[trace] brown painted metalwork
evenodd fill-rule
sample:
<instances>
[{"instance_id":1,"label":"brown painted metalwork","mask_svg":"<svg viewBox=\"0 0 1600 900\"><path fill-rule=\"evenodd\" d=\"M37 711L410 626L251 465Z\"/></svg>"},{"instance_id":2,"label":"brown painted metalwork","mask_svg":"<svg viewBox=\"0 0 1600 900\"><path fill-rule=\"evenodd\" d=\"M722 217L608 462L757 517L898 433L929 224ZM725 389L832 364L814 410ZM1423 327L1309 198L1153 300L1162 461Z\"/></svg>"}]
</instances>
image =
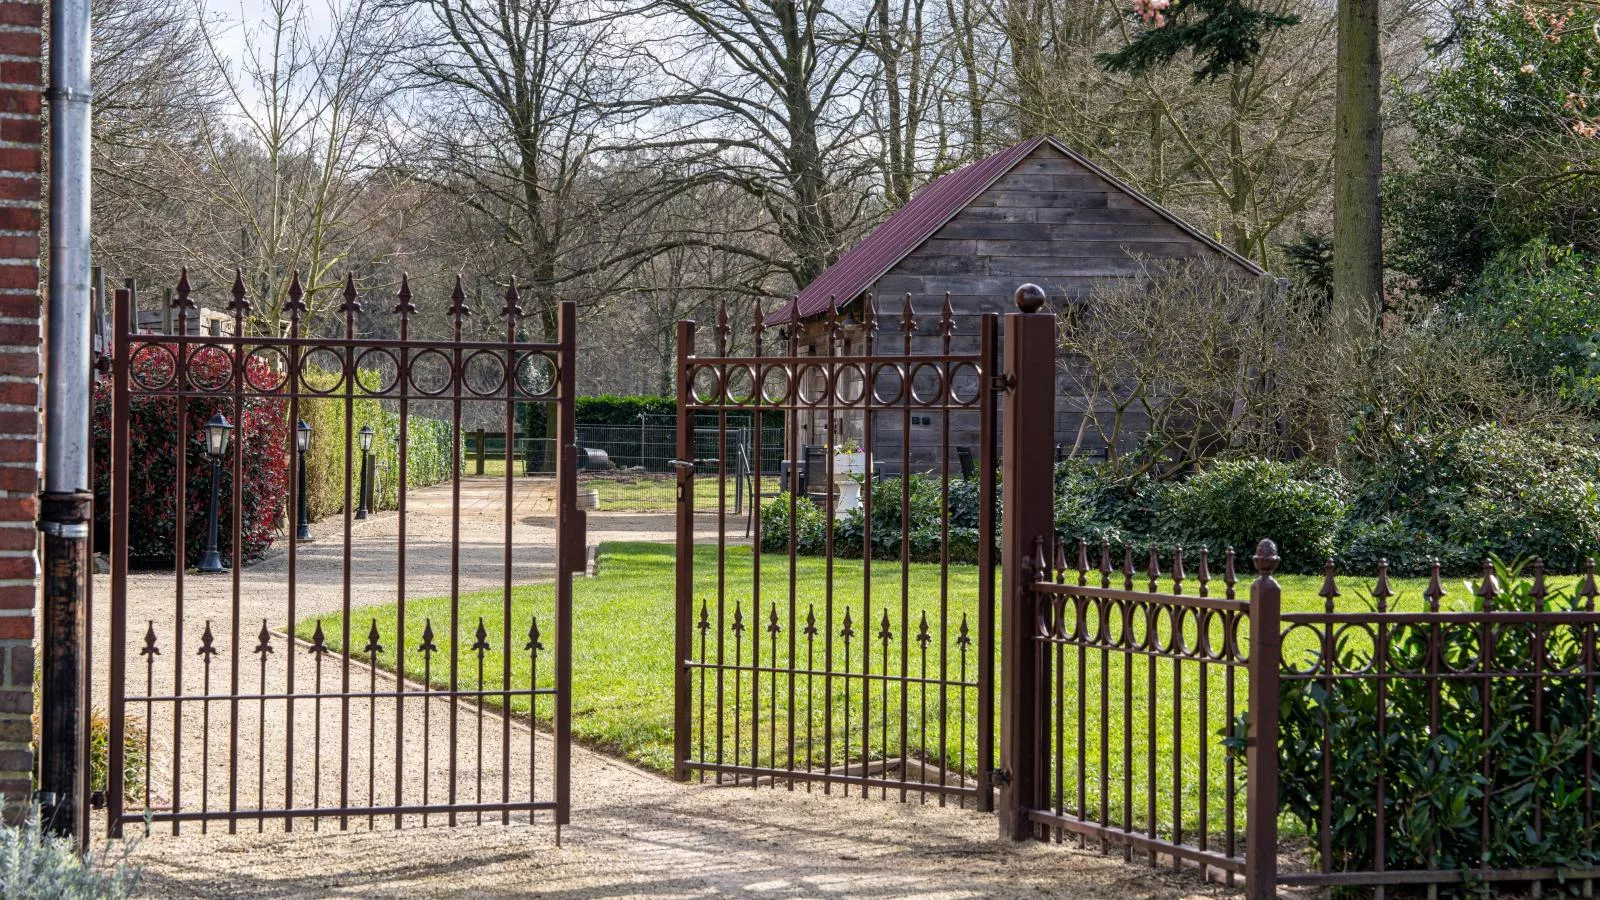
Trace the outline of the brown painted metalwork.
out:
<instances>
[{"instance_id":1,"label":"brown painted metalwork","mask_svg":"<svg viewBox=\"0 0 1600 900\"><path fill-rule=\"evenodd\" d=\"M994 315L976 316L975 329L961 336L949 300L919 308L910 297L888 305L867 296L847 321L835 310L814 321L768 322L755 310L748 344L735 336L727 309L719 310L707 353L700 350L694 322L679 323L678 389L675 770L677 778L871 796L992 806L994 651L994 556L977 550L976 585L951 579L951 496L966 490L977 507L976 547L994 548L998 321ZM728 515L730 489L738 473L732 436L745 419L784 418L787 474L761 470L760 428L750 429L754 514L748 551L742 525ZM864 454L858 529L845 547L833 449L842 445L847 421ZM912 534L913 489L937 491L938 531ZM953 428L977 435L976 485L960 485ZM800 490L808 444L822 445L821 479ZM696 482L714 478L714 498L696 511ZM912 563L913 540L925 541L930 563ZM822 525L802 550L800 533L818 514ZM769 540L766 524L784 523L788 536ZM932 438L913 444L913 426ZM801 439L802 423L814 427L810 439ZM925 477L922 488L901 474Z\"/></svg>"},{"instance_id":2,"label":"brown painted metalwork","mask_svg":"<svg viewBox=\"0 0 1600 900\"><path fill-rule=\"evenodd\" d=\"M517 334L524 316L513 281L502 312L504 339L468 340L461 327L469 312L459 278L448 310L450 338L420 340L411 333L417 308L406 278L396 294L397 339L362 335L362 299L351 276L340 295L338 336L313 335L298 274L287 293L285 335L247 335L250 299L237 276L228 302L233 334L188 334L189 315L177 315L177 334L139 333L132 290L116 291L112 446L108 829L113 836L142 821L208 825L279 821L288 830L299 820L400 827L443 815L447 821L550 811L558 828L569 820L572 574L584 562L583 516L577 511L574 437L575 307L563 303L555 341L527 342ZM171 500L177 513L170 580L140 571L141 609L170 583L170 611L130 632L130 488L130 409L153 404L174 418L179 448L190 445L189 409L224 412L235 426L226 461L230 530L224 551L230 561L243 559L243 491L229 488L244 482L251 415L280 417L290 468L299 464L294 425L308 400L339 402L349 424L356 399L375 399L399 414L397 535L369 538L352 530L355 429L327 436L343 455L342 521L332 536L339 544L337 635L324 630L320 616L310 641L297 638L305 549L292 522L300 501L297 479L289 476L278 506L287 582L268 601L282 612L246 620L246 606L262 609L261 587L246 585L242 564L206 587L226 586L228 605L207 615L196 647L185 636L186 590L193 590L185 539L191 505L183 452L177 454ZM508 441L499 617L479 620L470 649L460 643L461 408L464 403L500 405L509 430L519 404L543 404L556 416L557 434L554 647L546 648L537 616L513 607L513 565L525 548L513 541L515 485ZM428 617L415 638L406 608L409 423L421 403L447 404L454 424L450 612L445 643ZM144 802L124 801L124 744L130 709L145 718ZM555 738L544 752L528 729L526 778L512 772L514 700L551 722ZM358 572L358 554L367 540L395 541L396 572ZM382 602L388 580L397 604L393 628L373 617L358 620L355 602ZM197 306L186 271L172 301L182 314ZM498 717L500 752L492 761L484 745L484 722ZM408 772L416 773L420 743L420 796L408 794ZM197 685L185 680L184 665L193 656L201 669ZM194 374L199 359L224 373L215 379ZM463 684L462 658L477 661L470 687ZM476 754L458 740L464 712ZM142 672L128 672L130 642L136 646ZM491 647L502 655L499 667L486 667L484 655ZM267 784L281 776L284 794L269 798ZM379 749L381 728L393 728L393 742ZM421 730L408 723L407 711L420 709ZM185 729L185 716L198 713L200 729ZM151 742L158 722L171 743ZM297 743L296 720L312 740ZM529 671L512 668L519 649ZM337 774L337 798L323 782ZM552 763L540 780L539 755ZM382 372L375 385L358 373Z\"/></svg>"},{"instance_id":3,"label":"brown painted metalwork","mask_svg":"<svg viewBox=\"0 0 1600 900\"><path fill-rule=\"evenodd\" d=\"M1102 544L1095 569L1087 545L1068 546L1038 539L1028 568L1037 575L1024 600L1030 614L1025 632L1035 659L1055 670L1030 710L1039 725L1033 749L1017 754L1043 760L1045 779L1031 797L1019 798L1032 835L1042 838L1075 836L1080 846L1091 842L1145 855L1153 865L1162 856L1177 866L1196 866L1227 881L1246 873L1247 860L1236 852L1241 835L1231 800L1242 787L1236 773L1208 743L1218 741L1212 706L1219 690L1230 697L1251 661L1247 629L1254 629L1253 609L1266 603L1234 600L1230 551L1224 597L1215 596L1209 556L1199 553L1193 593L1185 594L1187 574L1182 547L1169 550L1170 576L1160 574L1161 555L1152 547L1142 590L1133 586L1130 566L1121 586L1116 585L1112 546ZM1183 720L1194 711L1199 732L1186 746ZM1122 558L1131 560L1133 548L1124 546ZM1098 734L1098 742L1085 739L1090 728ZM1026 764L1006 759L1007 770ZM1162 738L1170 739L1170 750L1161 750ZM1112 736L1123 738L1118 753ZM1132 676L1142 668L1143 684ZM1171 787L1163 798L1162 779ZM1257 707L1253 688L1249 708Z\"/></svg>"}]
</instances>

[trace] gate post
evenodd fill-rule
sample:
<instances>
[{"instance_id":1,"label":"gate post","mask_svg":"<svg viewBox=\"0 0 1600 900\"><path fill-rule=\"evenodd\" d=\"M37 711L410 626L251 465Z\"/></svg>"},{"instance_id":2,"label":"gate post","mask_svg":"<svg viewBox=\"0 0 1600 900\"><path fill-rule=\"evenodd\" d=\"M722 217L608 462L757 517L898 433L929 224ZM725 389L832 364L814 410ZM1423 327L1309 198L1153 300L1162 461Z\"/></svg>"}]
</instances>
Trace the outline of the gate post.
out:
<instances>
[{"instance_id":1,"label":"gate post","mask_svg":"<svg viewBox=\"0 0 1600 900\"><path fill-rule=\"evenodd\" d=\"M1014 293L1019 312L1005 316L1003 374L1005 394L1002 417L1002 471L1001 704L999 824L1001 836L1022 841L1038 831L1029 821L1028 810L1046 807L1048 735L1042 721L1048 658L1038 650L1034 636L1031 586L1038 574L1034 570L1035 540L1053 537L1053 467L1056 327L1054 314L1040 312L1046 298L1043 289L1026 283Z\"/></svg>"},{"instance_id":2,"label":"gate post","mask_svg":"<svg viewBox=\"0 0 1600 900\"><path fill-rule=\"evenodd\" d=\"M1281 589L1273 575L1281 562L1275 542L1263 538L1258 545L1253 561L1258 574L1250 589L1248 733L1246 748L1246 775L1247 781L1245 853L1246 896L1254 900L1276 897L1276 867L1279 764L1278 756L1281 637L1280 633Z\"/></svg>"},{"instance_id":3,"label":"gate post","mask_svg":"<svg viewBox=\"0 0 1600 900\"><path fill-rule=\"evenodd\" d=\"M674 778L686 782L690 774L686 764L690 751L691 662L692 648L694 521L694 434L692 414L689 407L691 384L687 361L694 356L695 322L681 320L677 325L677 385L676 452L672 463L676 485L676 558L674 653Z\"/></svg>"}]
</instances>

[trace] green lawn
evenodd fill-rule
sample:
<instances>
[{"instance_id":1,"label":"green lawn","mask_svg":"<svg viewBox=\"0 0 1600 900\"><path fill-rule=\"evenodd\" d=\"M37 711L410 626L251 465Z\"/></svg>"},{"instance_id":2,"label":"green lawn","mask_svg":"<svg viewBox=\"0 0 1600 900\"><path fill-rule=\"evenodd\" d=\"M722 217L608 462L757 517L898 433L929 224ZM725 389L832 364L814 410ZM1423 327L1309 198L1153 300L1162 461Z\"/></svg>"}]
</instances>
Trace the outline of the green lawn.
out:
<instances>
[{"instance_id":1,"label":"green lawn","mask_svg":"<svg viewBox=\"0 0 1600 900\"><path fill-rule=\"evenodd\" d=\"M976 568L953 566L944 585L935 565L912 564L903 583L899 563L873 562L868 611L861 561L834 561L832 628L827 625L824 561L802 557L794 570L794 608L790 622L790 572L786 555L762 554L760 614L752 613L753 566L749 548L729 548L719 615L715 547L696 547L695 598L705 609L709 628L696 631L697 658L715 660L719 634L725 663L743 666L737 673L724 669L720 679L726 709L738 695L743 714L717 716L718 675L695 678L695 755L712 758L720 733L724 756L776 767L804 766L900 755L899 709L908 709L905 743L912 755L975 771L975 691L907 685L866 678L870 693L863 695L863 654L871 676L901 671L902 634L914 636L904 649L911 676L936 675L942 659L954 679L964 659L974 679L976 646L959 642L963 616L976 636ZM1154 667L1155 709L1150 706L1151 657L1109 653L1103 680L1100 650L1086 652L1081 683L1075 647L1059 654L1064 745L1076 748L1078 698L1084 699L1086 753L1068 751L1061 776L1070 807L1080 763L1094 798L1100 770L1098 714L1102 696L1112 715L1105 737L1112 754L1106 773L1114 814L1131 784L1135 819L1142 818L1151 777L1163 820L1177 799L1191 824L1199 804L1199 740L1208 743L1206 808L1219 825L1225 800L1224 758L1218 734L1226 722L1227 668L1205 665L1206 704L1200 704L1200 664L1160 659ZM616 543L601 546L598 577L574 582L573 733L578 740L662 772L671 770L674 549L668 544ZM464 595L459 601L460 684L476 687L480 656L470 648L481 616L489 647L480 653L484 685L499 687L506 630L500 590ZM531 619L536 616L545 648L552 646L552 585L516 587L511 611L512 686L527 686L532 658L524 648ZM435 683L448 686L450 599L441 597L411 602L406 612L407 671L415 678L422 668L416 648L425 619L433 621L438 649L431 666ZM382 646L392 648L397 609L389 603L355 611L351 627L359 646L375 621ZM1284 611L1321 610L1320 576L1284 576ZM1417 609L1425 581L1396 578L1395 608ZM1341 608L1365 608L1365 592L1351 579L1342 583ZM792 636L799 668L816 674L772 677L769 666L787 667ZM853 630L847 678L842 627L848 609ZM1236 672L1236 713L1244 710L1246 678ZM1467 587L1454 580L1447 605L1467 600ZM539 684L550 685L548 648L539 659ZM325 632L337 639L341 625L337 613L323 619ZM1286 653L1307 651L1310 640L1291 640ZM822 742L823 724L832 716L834 741ZM1121 712L1130 708L1134 728L1124 734ZM806 634L808 612L817 615L816 635ZM542 697L536 715L547 720L550 700ZM929 622L928 640L917 640L924 614ZM527 713L527 698L513 698L513 710ZM1146 763L1153 739L1157 763L1152 773ZM826 664L828 634L834 641L832 666ZM888 654L880 635L888 611ZM315 630L315 619L301 623L302 637ZM1171 760L1182 759L1175 789ZM949 599L941 629L941 593ZM1127 741L1133 766L1122 766ZM768 631L775 609L779 631ZM732 628L736 609L744 630Z\"/></svg>"},{"instance_id":2,"label":"green lawn","mask_svg":"<svg viewBox=\"0 0 1600 900\"><path fill-rule=\"evenodd\" d=\"M580 488L597 490L601 511L672 511L676 505L676 481L670 475L642 474L635 478L619 481L608 477L580 480ZM695 501L697 510L717 510L719 498L719 485L716 476L701 474L695 478ZM773 497L781 490L781 479L775 476L764 477L762 486L763 498ZM727 483L724 502L729 518L734 516L735 482L730 478ZM750 499L747 482L744 503L748 506Z\"/></svg>"}]
</instances>

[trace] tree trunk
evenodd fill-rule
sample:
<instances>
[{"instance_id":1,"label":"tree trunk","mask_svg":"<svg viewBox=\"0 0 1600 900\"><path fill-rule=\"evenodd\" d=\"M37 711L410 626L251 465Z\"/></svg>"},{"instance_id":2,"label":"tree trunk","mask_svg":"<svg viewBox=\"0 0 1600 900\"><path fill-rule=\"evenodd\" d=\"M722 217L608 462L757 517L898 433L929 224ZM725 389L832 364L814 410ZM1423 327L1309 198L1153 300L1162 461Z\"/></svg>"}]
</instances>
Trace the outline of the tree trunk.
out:
<instances>
[{"instance_id":1,"label":"tree trunk","mask_svg":"<svg viewBox=\"0 0 1600 900\"><path fill-rule=\"evenodd\" d=\"M1382 169L1380 21L1379 0L1339 0L1334 195L1333 256L1334 308L1354 329L1374 326L1383 300L1380 187Z\"/></svg>"}]
</instances>

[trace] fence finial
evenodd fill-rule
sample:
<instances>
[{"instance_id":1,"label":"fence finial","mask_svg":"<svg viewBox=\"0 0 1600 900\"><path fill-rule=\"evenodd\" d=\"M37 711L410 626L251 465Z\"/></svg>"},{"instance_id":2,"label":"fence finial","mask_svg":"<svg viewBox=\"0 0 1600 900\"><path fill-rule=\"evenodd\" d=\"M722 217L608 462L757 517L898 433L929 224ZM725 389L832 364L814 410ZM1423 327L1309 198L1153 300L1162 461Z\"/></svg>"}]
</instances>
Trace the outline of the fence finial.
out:
<instances>
[{"instance_id":1,"label":"fence finial","mask_svg":"<svg viewBox=\"0 0 1600 900\"><path fill-rule=\"evenodd\" d=\"M513 323L521 317L523 312L520 302L520 297L515 276L510 277L508 287L504 297L505 304L500 312L508 323Z\"/></svg>"},{"instance_id":2,"label":"fence finial","mask_svg":"<svg viewBox=\"0 0 1600 900\"><path fill-rule=\"evenodd\" d=\"M1014 301L1019 310L1024 313L1036 313L1040 311L1046 302L1047 296L1044 290L1036 284L1030 283L1025 283L1016 289L1014 296Z\"/></svg>"},{"instance_id":3,"label":"fence finial","mask_svg":"<svg viewBox=\"0 0 1600 900\"><path fill-rule=\"evenodd\" d=\"M1253 560L1257 573L1264 577L1269 577L1277 571L1281 562L1277 545L1270 539L1262 539L1258 544Z\"/></svg>"},{"instance_id":4,"label":"fence finial","mask_svg":"<svg viewBox=\"0 0 1600 900\"><path fill-rule=\"evenodd\" d=\"M728 319L726 299L719 299L714 330L716 338L719 355L728 355L729 341L731 330Z\"/></svg>"},{"instance_id":5,"label":"fence finial","mask_svg":"<svg viewBox=\"0 0 1600 900\"><path fill-rule=\"evenodd\" d=\"M1483 576L1477 591L1477 595L1482 598L1485 611L1491 610L1494 601L1501 592L1501 587L1496 576L1492 560L1484 559L1482 566Z\"/></svg>"},{"instance_id":6,"label":"fence finial","mask_svg":"<svg viewBox=\"0 0 1600 900\"><path fill-rule=\"evenodd\" d=\"M1207 597L1209 593L1208 588L1211 577L1209 566L1209 552L1206 546L1202 545L1199 551L1199 558L1197 570L1197 583L1199 596Z\"/></svg>"},{"instance_id":7,"label":"fence finial","mask_svg":"<svg viewBox=\"0 0 1600 900\"><path fill-rule=\"evenodd\" d=\"M1386 612L1388 608L1388 600L1394 593L1390 587L1388 575L1388 562L1386 558L1380 558L1378 562L1378 569L1376 582L1371 595L1377 600L1378 612Z\"/></svg>"},{"instance_id":8,"label":"fence finial","mask_svg":"<svg viewBox=\"0 0 1600 900\"><path fill-rule=\"evenodd\" d=\"M1088 552L1086 540L1080 538L1077 547L1077 562L1078 582L1079 586L1087 584L1087 574L1089 570Z\"/></svg>"},{"instance_id":9,"label":"fence finial","mask_svg":"<svg viewBox=\"0 0 1600 900\"><path fill-rule=\"evenodd\" d=\"M190 295L192 290L188 277L188 271L186 266L180 268L180 277L176 286L176 296L170 305L174 308L194 308L195 304Z\"/></svg>"},{"instance_id":10,"label":"fence finial","mask_svg":"<svg viewBox=\"0 0 1600 900\"><path fill-rule=\"evenodd\" d=\"M342 293L343 302L340 307L339 311L348 317L352 317L361 311L362 307L358 299L358 295L353 278L353 273L347 271L344 287Z\"/></svg>"},{"instance_id":11,"label":"fence finial","mask_svg":"<svg viewBox=\"0 0 1600 900\"><path fill-rule=\"evenodd\" d=\"M1600 594L1600 585L1597 585L1595 574L1595 566L1593 556L1585 559L1584 574L1578 593L1585 600L1585 611L1593 611L1595 603L1595 597Z\"/></svg>"},{"instance_id":12,"label":"fence finial","mask_svg":"<svg viewBox=\"0 0 1600 900\"><path fill-rule=\"evenodd\" d=\"M292 319L298 319L300 314L304 312L306 308L304 302L304 291L301 281L299 272L296 268L292 273L291 281L287 293L288 301L285 308L290 312Z\"/></svg>"},{"instance_id":13,"label":"fence finial","mask_svg":"<svg viewBox=\"0 0 1600 900\"><path fill-rule=\"evenodd\" d=\"M1173 569L1172 573L1173 581L1173 595L1181 595L1186 574L1183 561L1183 549L1181 544L1176 544L1174 548Z\"/></svg>"},{"instance_id":14,"label":"fence finial","mask_svg":"<svg viewBox=\"0 0 1600 900\"><path fill-rule=\"evenodd\" d=\"M1099 567L1103 587L1109 587L1113 569L1110 556L1111 545L1109 539L1103 536L1101 541Z\"/></svg>"},{"instance_id":15,"label":"fence finial","mask_svg":"<svg viewBox=\"0 0 1600 900\"><path fill-rule=\"evenodd\" d=\"M1148 587L1150 593L1158 593L1160 574L1158 551L1154 544L1150 546L1146 573L1149 582Z\"/></svg>"},{"instance_id":16,"label":"fence finial","mask_svg":"<svg viewBox=\"0 0 1600 900\"><path fill-rule=\"evenodd\" d=\"M912 295L908 292L904 294L901 329L907 340L916 333L917 325L914 315Z\"/></svg>"},{"instance_id":17,"label":"fence finial","mask_svg":"<svg viewBox=\"0 0 1600 900\"><path fill-rule=\"evenodd\" d=\"M1545 577L1545 566L1542 557L1535 557L1532 564L1534 576L1532 585L1529 592L1535 601L1536 611L1544 612L1546 599L1548 592Z\"/></svg>"},{"instance_id":18,"label":"fence finial","mask_svg":"<svg viewBox=\"0 0 1600 900\"><path fill-rule=\"evenodd\" d=\"M1332 613L1334 609L1334 598L1341 596L1336 583L1336 567L1334 559L1330 557L1325 560L1323 583L1317 594L1325 600L1325 612Z\"/></svg>"},{"instance_id":19,"label":"fence finial","mask_svg":"<svg viewBox=\"0 0 1600 900\"><path fill-rule=\"evenodd\" d=\"M394 312L402 316L408 316L416 311L409 283L408 273L402 273L400 285L396 295L397 301Z\"/></svg>"},{"instance_id":20,"label":"fence finial","mask_svg":"<svg viewBox=\"0 0 1600 900\"><path fill-rule=\"evenodd\" d=\"M471 315L471 311L467 301L462 275L458 273L455 278L451 296L451 306L448 313L458 320Z\"/></svg>"},{"instance_id":21,"label":"fence finial","mask_svg":"<svg viewBox=\"0 0 1600 900\"><path fill-rule=\"evenodd\" d=\"M231 289L232 300L229 307L239 318L250 311L251 305L247 297L246 289L242 279L242 270L235 268L235 279Z\"/></svg>"},{"instance_id":22,"label":"fence finial","mask_svg":"<svg viewBox=\"0 0 1600 900\"><path fill-rule=\"evenodd\" d=\"M1236 570L1236 554L1233 546L1227 546L1225 550L1224 575L1225 595L1226 599L1235 599L1237 579Z\"/></svg>"},{"instance_id":23,"label":"fence finial","mask_svg":"<svg viewBox=\"0 0 1600 900\"><path fill-rule=\"evenodd\" d=\"M940 323L940 334L947 339L955 333L954 320L954 314L950 292L945 291Z\"/></svg>"},{"instance_id":24,"label":"fence finial","mask_svg":"<svg viewBox=\"0 0 1600 900\"><path fill-rule=\"evenodd\" d=\"M1440 606L1440 601L1446 594L1441 577L1441 564L1438 558L1434 557L1431 561L1431 570L1429 583L1424 591L1423 596L1428 602L1430 611L1438 613Z\"/></svg>"}]
</instances>

